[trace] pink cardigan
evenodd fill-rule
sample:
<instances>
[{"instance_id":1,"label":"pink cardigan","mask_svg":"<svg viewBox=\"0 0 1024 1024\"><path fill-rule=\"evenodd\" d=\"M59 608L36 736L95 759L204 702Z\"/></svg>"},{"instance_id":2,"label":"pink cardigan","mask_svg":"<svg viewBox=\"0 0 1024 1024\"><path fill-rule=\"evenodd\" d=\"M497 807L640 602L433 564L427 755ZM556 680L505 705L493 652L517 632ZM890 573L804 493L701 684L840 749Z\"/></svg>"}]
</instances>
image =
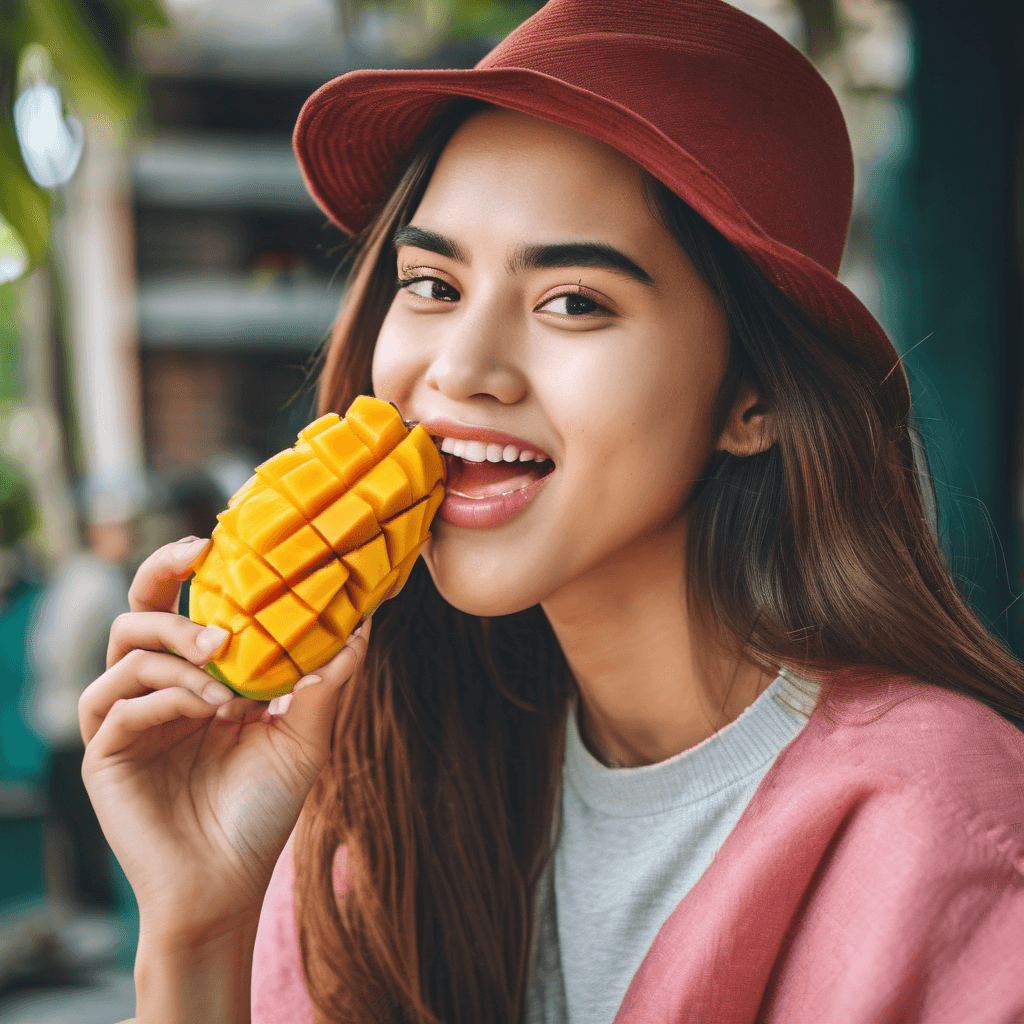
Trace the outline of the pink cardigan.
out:
<instances>
[{"instance_id":1,"label":"pink cardigan","mask_svg":"<svg viewBox=\"0 0 1024 1024\"><path fill-rule=\"evenodd\" d=\"M984 706L931 686L894 681L820 703L802 732L778 757L710 867L668 918L630 984L614 1024L690 1024L694 1022L781 1024L1005 1024L1024 1021L1024 735ZM299 964L289 845L279 862L265 902L254 953L253 1024L313 1024L313 1012Z\"/></svg>"}]
</instances>

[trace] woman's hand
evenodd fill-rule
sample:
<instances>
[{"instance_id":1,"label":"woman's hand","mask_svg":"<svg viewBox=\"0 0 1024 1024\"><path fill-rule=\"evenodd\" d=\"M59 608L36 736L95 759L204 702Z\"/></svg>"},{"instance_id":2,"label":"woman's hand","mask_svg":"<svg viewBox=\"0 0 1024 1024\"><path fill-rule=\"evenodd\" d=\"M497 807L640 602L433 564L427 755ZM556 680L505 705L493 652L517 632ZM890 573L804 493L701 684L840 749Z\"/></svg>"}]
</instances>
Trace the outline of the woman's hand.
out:
<instances>
[{"instance_id":1,"label":"woman's hand","mask_svg":"<svg viewBox=\"0 0 1024 1024\"><path fill-rule=\"evenodd\" d=\"M339 692L366 649L369 623L330 662L298 683L282 714L272 716L266 703L239 697L199 667L219 651L228 637L223 631L198 625L175 613L180 587L207 541L186 540L160 548L140 567L129 592L130 612L118 618L111 631L106 672L87 688L80 701L80 726L86 746L82 775L103 829L138 899L143 935L155 945L195 948L254 928L271 873L312 785L328 757Z\"/></svg>"}]
</instances>

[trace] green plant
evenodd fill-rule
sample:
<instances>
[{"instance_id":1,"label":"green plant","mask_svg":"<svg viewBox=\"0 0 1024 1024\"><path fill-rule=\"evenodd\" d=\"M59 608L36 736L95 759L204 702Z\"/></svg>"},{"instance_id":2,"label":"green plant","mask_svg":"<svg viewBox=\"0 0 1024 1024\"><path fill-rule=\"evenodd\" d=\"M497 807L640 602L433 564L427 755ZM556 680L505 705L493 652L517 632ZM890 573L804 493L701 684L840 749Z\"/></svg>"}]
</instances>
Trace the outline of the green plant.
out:
<instances>
[{"instance_id":1,"label":"green plant","mask_svg":"<svg viewBox=\"0 0 1024 1024\"><path fill-rule=\"evenodd\" d=\"M24 270L43 261L49 248L52 201L50 194L33 180L22 157L15 130L12 106L23 87L51 73L70 105L79 114L103 118L122 126L130 124L140 109L142 93L140 80L130 69L124 55L124 42L136 25L167 25L167 17L158 0L0 0L0 238L0 261L15 258L19 241L26 259Z\"/></svg>"}]
</instances>

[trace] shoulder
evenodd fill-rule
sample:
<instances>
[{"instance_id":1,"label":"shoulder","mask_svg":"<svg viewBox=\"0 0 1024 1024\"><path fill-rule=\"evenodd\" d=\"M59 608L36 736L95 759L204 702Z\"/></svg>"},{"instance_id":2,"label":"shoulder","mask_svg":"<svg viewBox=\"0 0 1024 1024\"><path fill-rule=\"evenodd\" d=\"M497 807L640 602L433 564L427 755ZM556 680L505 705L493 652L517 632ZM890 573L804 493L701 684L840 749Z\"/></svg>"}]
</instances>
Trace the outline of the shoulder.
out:
<instances>
[{"instance_id":1,"label":"shoulder","mask_svg":"<svg viewBox=\"0 0 1024 1024\"><path fill-rule=\"evenodd\" d=\"M932 686L889 680L824 694L803 730L778 756L711 865L670 918L631 987L632 1020L718 1020L904 1022L1024 1020L1019 966L1024 955L1024 736L981 704ZM653 1016L651 1005L670 1000L679 1016Z\"/></svg>"},{"instance_id":2,"label":"shoulder","mask_svg":"<svg viewBox=\"0 0 1024 1024\"><path fill-rule=\"evenodd\" d=\"M824 695L803 732L779 760L777 782L787 789L813 773L863 819L891 818L893 825L930 831L948 847L951 842L963 855L984 853L1005 860L1017 873L1024 873L1024 733L980 702L929 684L894 678L866 686L837 687Z\"/></svg>"},{"instance_id":3,"label":"shoulder","mask_svg":"<svg viewBox=\"0 0 1024 1024\"><path fill-rule=\"evenodd\" d=\"M937 1021L954 1020L1018 1021L1023 1010L1018 968L1024 947L1024 735L981 703L934 686L894 680L876 687L826 697L800 735L779 757L774 783L766 792L762 820L772 826L785 821L807 855L786 916L787 937L769 998L772 1021L805 1019L808 1005L835 1007L837 1017L819 1016L812 1019ZM845 963L841 973L827 969L830 962ZM821 970L807 974L806 964L816 964Z\"/></svg>"}]
</instances>

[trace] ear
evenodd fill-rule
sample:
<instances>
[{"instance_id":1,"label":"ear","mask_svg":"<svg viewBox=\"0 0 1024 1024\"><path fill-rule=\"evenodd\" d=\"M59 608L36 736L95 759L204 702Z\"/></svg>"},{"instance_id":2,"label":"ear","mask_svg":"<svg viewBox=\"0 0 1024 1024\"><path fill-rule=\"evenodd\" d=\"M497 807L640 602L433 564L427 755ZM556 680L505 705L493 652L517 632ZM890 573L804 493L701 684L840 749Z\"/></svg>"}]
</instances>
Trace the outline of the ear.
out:
<instances>
[{"instance_id":1,"label":"ear","mask_svg":"<svg viewBox=\"0 0 1024 1024\"><path fill-rule=\"evenodd\" d=\"M768 449L775 441L771 428L771 420L758 394L748 382L744 381L741 385L732 409L718 441L717 450L724 450L736 456L744 457L760 453Z\"/></svg>"}]
</instances>

